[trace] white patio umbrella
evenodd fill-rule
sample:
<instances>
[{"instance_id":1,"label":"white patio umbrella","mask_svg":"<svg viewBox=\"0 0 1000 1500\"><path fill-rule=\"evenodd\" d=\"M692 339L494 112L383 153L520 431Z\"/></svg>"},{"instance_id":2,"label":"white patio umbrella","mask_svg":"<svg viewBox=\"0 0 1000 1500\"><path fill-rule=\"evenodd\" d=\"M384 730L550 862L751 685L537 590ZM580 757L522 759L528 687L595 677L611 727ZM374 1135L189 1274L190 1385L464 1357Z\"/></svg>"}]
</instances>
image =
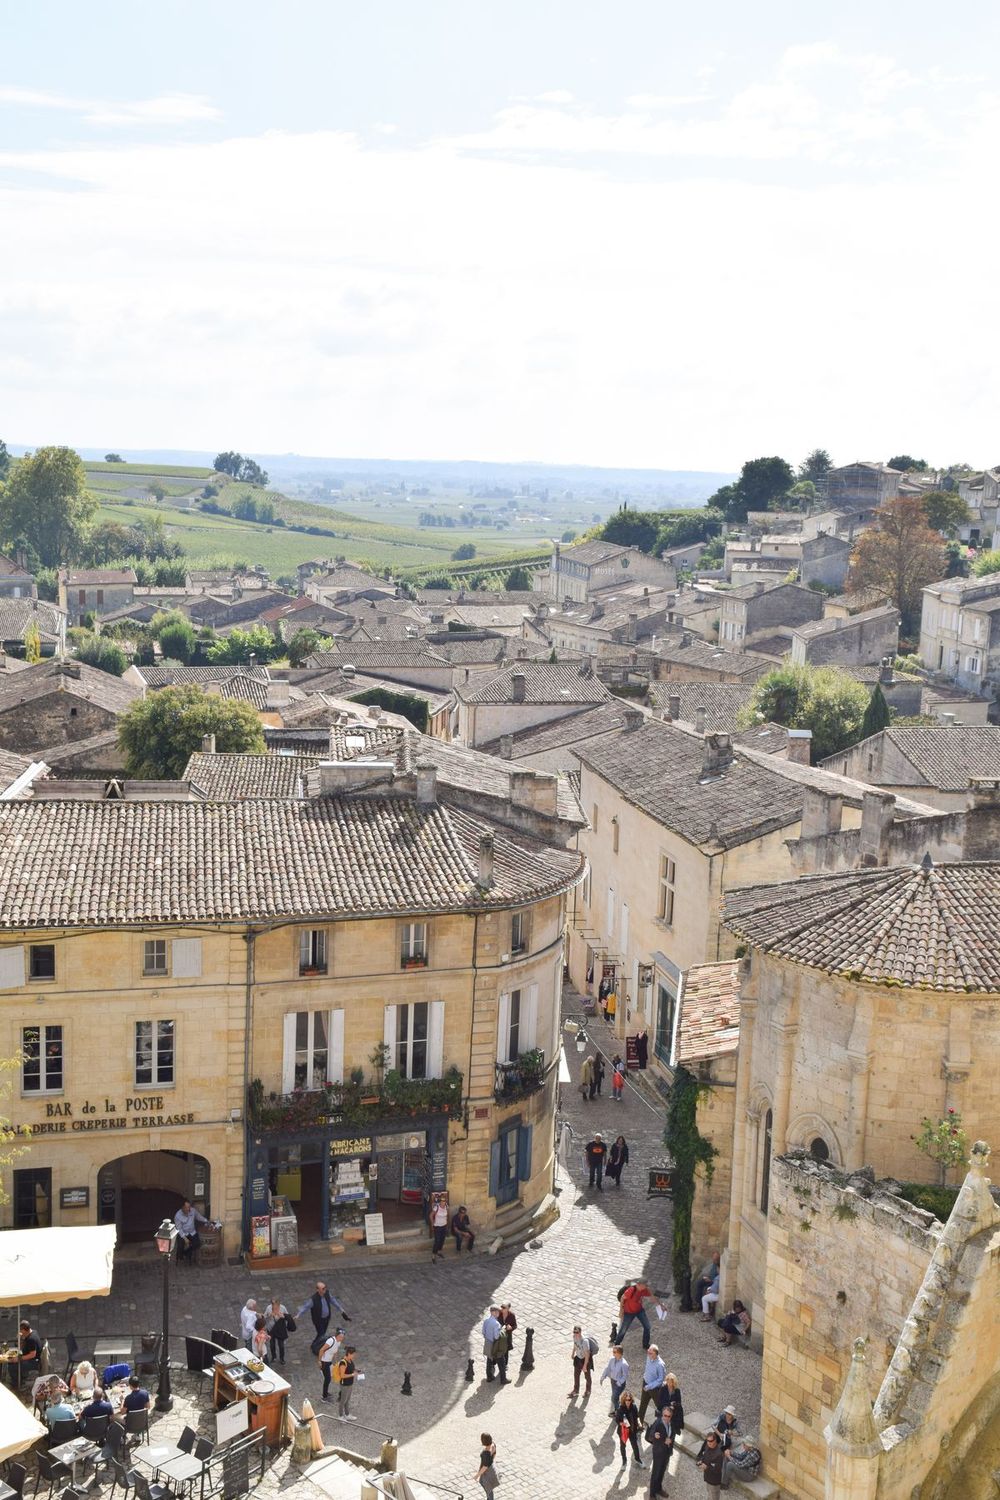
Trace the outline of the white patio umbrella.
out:
<instances>
[{"instance_id":1,"label":"white patio umbrella","mask_svg":"<svg viewBox=\"0 0 1000 1500\"><path fill-rule=\"evenodd\" d=\"M117 1229L113 1225L60 1227L5 1231L0 1237L0 1306L17 1307L45 1302L57 1302L110 1294Z\"/></svg>"},{"instance_id":2,"label":"white patio umbrella","mask_svg":"<svg viewBox=\"0 0 1000 1500\"><path fill-rule=\"evenodd\" d=\"M47 1428L35 1418L31 1410L27 1407L4 1385L0 1385L0 1462L25 1451L47 1432Z\"/></svg>"}]
</instances>

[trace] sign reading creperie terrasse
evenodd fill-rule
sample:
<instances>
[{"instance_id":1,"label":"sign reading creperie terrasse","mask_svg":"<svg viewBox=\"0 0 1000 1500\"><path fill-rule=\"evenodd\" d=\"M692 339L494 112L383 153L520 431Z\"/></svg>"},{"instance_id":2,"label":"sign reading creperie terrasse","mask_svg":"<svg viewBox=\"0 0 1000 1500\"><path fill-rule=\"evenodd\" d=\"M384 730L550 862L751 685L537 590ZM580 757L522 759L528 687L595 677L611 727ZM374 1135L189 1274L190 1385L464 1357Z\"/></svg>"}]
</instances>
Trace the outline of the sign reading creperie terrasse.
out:
<instances>
[{"instance_id":1,"label":"sign reading creperie terrasse","mask_svg":"<svg viewBox=\"0 0 1000 1500\"><path fill-rule=\"evenodd\" d=\"M85 1131L126 1130L130 1128L154 1128L192 1124L195 1120L194 1112L163 1113L165 1096L161 1094L123 1099L122 1106L106 1098L101 1106L86 1099L79 1107L64 1101L47 1101L45 1107L45 1120L17 1127L19 1135L29 1133L33 1136L62 1134Z\"/></svg>"}]
</instances>

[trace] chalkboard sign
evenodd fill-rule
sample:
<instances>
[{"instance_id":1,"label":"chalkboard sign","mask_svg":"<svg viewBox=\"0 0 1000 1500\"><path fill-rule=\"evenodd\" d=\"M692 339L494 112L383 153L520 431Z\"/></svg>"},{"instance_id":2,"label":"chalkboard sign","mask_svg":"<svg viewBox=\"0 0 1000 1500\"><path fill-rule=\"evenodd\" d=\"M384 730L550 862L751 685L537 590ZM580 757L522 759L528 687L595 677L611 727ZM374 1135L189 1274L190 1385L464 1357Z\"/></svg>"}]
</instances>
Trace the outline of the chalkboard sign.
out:
<instances>
[{"instance_id":1,"label":"chalkboard sign","mask_svg":"<svg viewBox=\"0 0 1000 1500\"><path fill-rule=\"evenodd\" d=\"M249 1464L249 1451L245 1445L223 1454L223 1500L234 1500L243 1495L249 1493L250 1487Z\"/></svg>"},{"instance_id":2,"label":"chalkboard sign","mask_svg":"<svg viewBox=\"0 0 1000 1500\"><path fill-rule=\"evenodd\" d=\"M626 1039L626 1066L628 1070L639 1070L638 1040L637 1036L628 1036Z\"/></svg>"},{"instance_id":3,"label":"chalkboard sign","mask_svg":"<svg viewBox=\"0 0 1000 1500\"><path fill-rule=\"evenodd\" d=\"M293 1256L298 1254L297 1227L297 1221L290 1217L272 1221L272 1228L274 1235L274 1248L276 1256Z\"/></svg>"},{"instance_id":4,"label":"chalkboard sign","mask_svg":"<svg viewBox=\"0 0 1000 1500\"><path fill-rule=\"evenodd\" d=\"M672 1168L649 1168L647 1197L672 1197Z\"/></svg>"}]
</instances>

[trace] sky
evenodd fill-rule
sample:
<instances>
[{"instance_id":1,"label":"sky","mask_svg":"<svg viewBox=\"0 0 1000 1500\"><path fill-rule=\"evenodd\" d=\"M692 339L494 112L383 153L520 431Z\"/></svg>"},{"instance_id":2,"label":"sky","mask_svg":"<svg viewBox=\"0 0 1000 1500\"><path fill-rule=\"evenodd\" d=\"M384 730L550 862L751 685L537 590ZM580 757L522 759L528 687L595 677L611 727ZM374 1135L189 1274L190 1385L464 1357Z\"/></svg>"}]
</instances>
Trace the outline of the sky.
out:
<instances>
[{"instance_id":1,"label":"sky","mask_svg":"<svg viewBox=\"0 0 1000 1500\"><path fill-rule=\"evenodd\" d=\"M996 65L1000 12L993 3L717 0L709 7L664 0L419 0L172 1L156 6L118 0L10 0L0 8L0 436L13 444L158 448L731 470L751 456L780 453L794 462L821 445L839 462L909 452L939 463L997 463L997 195L1000 95Z\"/></svg>"}]
</instances>

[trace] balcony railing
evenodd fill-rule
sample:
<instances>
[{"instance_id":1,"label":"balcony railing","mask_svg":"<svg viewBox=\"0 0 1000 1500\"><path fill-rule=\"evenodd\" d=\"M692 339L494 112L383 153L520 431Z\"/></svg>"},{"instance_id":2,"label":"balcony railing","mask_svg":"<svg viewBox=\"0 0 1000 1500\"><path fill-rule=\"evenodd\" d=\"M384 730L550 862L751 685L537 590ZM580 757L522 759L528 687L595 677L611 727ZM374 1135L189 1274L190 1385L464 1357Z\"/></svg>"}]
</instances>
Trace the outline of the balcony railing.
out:
<instances>
[{"instance_id":1,"label":"balcony railing","mask_svg":"<svg viewBox=\"0 0 1000 1500\"><path fill-rule=\"evenodd\" d=\"M495 1064L495 1076L494 1097L499 1102L507 1102L525 1097L544 1086L546 1070L544 1052L539 1049L533 1049L520 1055L513 1061Z\"/></svg>"},{"instance_id":2,"label":"balcony railing","mask_svg":"<svg viewBox=\"0 0 1000 1500\"><path fill-rule=\"evenodd\" d=\"M248 1111L253 1128L297 1130L330 1125L366 1126L380 1119L438 1113L459 1117L463 1110L463 1074L458 1068L450 1068L441 1079L404 1079L394 1070L388 1070L380 1081L349 1081L342 1084L328 1083L316 1090L297 1089L290 1094L265 1093L260 1080L254 1080L249 1090Z\"/></svg>"}]
</instances>

